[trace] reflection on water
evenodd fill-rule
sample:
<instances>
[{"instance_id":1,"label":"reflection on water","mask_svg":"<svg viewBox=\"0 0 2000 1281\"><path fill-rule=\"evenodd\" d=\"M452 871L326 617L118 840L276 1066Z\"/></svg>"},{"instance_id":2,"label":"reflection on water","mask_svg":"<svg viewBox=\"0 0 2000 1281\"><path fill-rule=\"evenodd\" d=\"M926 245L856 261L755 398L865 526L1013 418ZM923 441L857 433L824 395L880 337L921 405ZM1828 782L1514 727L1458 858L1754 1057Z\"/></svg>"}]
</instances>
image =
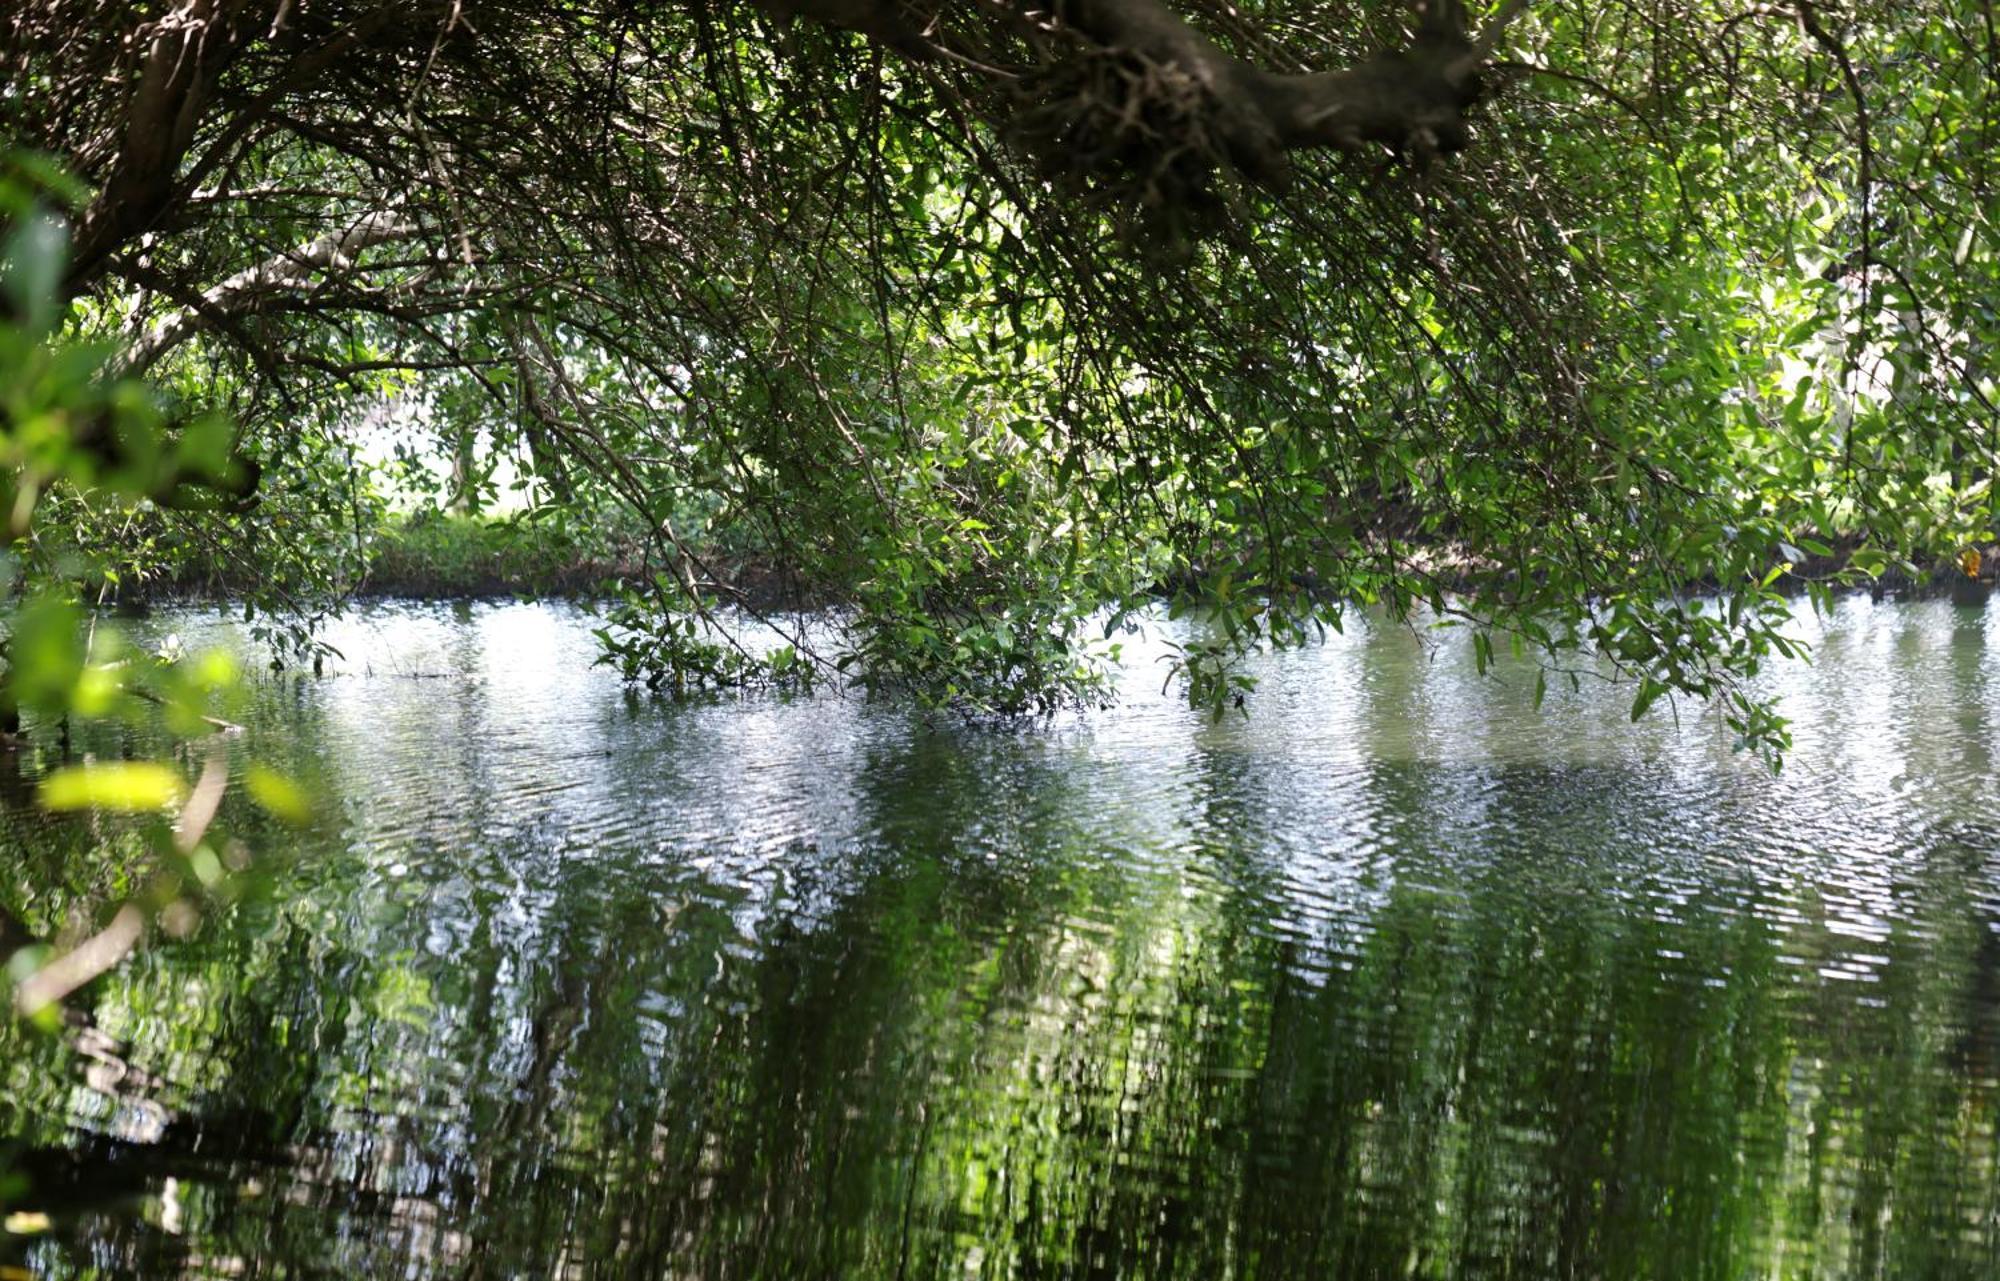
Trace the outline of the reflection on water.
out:
<instances>
[{"instance_id":1,"label":"reflection on water","mask_svg":"<svg viewBox=\"0 0 2000 1281\"><path fill-rule=\"evenodd\" d=\"M1764 776L1698 711L1628 724L1625 691L1583 688L1532 712L1532 679L1476 679L1468 656L1383 628L1268 662L1252 718L1211 724L1137 686L1122 709L1021 734L961 728L850 699L728 701L682 709L630 697L598 671L584 620L554 608L371 609L344 627L337 673L272 682L256 706L251 753L317 777L340 817L313 837L262 832L276 890L189 942L144 953L94 987L66 1034L0 1033L0 1163L32 1185L7 1199L49 1225L0 1240L0 1263L50 1277L1994 1277L2000 1261L2000 817L1994 813L2000 610L1851 603L1820 638L1820 664L1775 674L1799 746L1782 778ZM0 860L21 895L105 893L111 876L84 826L13 811Z\"/></svg>"}]
</instances>

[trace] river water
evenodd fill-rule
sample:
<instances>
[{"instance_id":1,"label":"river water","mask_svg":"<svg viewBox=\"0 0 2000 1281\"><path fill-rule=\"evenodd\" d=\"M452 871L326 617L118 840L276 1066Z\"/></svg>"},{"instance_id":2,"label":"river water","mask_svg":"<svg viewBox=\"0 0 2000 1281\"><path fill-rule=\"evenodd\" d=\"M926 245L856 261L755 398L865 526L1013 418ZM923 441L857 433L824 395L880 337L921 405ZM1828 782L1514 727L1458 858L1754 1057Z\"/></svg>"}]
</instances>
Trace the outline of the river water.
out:
<instances>
[{"instance_id":1,"label":"river water","mask_svg":"<svg viewBox=\"0 0 2000 1281\"><path fill-rule=\"evenodd\" d=\"M310 780L324 816L303 833L260 822L234 791L223 814L254 850L265 888L185 941L151 945L81 994L68 1030L0 1029L0 1276L543 1278L1990 1278L2000 1274L2000 608L1854 601L1809 631L1819 659L1769 674L1798 738L1783 774L1765 773L1698 707L1628 722L1629 689L1557 686L1536 712L1531 675L1475 676L1469 647L1361 625L1319 649L1264 659L1250 717L1211 722L1162 695L1144 651L1118 708L1012 730L965 726L854 698L734 699L679 706L630 695L592 662L589 619L558 606L371 607L339 624L327 673L258 683L241 752ZM22 916L116 902L132 854L115 824L34 816L16 790L0 830L0 870ZM230 630L188 615L147 623L203 643Z\"/></svg>"}]
</instances>

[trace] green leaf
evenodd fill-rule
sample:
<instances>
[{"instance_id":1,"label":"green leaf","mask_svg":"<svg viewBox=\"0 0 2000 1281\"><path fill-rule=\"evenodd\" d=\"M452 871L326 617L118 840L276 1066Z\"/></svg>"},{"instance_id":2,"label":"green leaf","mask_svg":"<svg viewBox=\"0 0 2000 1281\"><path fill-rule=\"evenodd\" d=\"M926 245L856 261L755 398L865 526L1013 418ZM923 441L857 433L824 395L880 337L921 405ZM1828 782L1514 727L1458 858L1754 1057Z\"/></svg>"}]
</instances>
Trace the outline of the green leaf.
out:
<instances>
[{"instance_id":1,"label":"green leaf","mask_svg":"<svg viewBox=\"0 0 2000 1281\"><path fill-rule=\"evenodd\" d=\"M68 711L84 669L85 655L80 611L71 601L51 593L28 602L13 619L12 634L8 642L9 679L18 706L55 716Z\"/></svg>"},{"instance_id":2,"label":"green leaf","mask_svg":"<svg viewBox=\"0 0 2000 1281\"><path fill-rule=\"evenodd\" d=\"M304 789L288 777L261 764L252 764L245 772L244 784L253 801L262 809L283 821L295 824L304 824L312 818L312 805Z\"/></svg>"},{"instance_id":3,"label":"green leaf","mask_svg":"<svg viewBox=\"0 0 2000 1281\"><path fill-rule=\"evenodd\" d=\"M47 214L37 214L21 220L0 248L0 289L34 333L48 329L56 310L58 290L68 261L68 232L63 222Z\"/></svg>"},{"instance_id":4,"label":"green leaf","mask_svg":"<svg viewBox=\"0 0 2000 1281\"><path fill-rule=\"evenodd\" d=\"M180 775L168 767L154 762L120 762L67 767L44 777L39 790L40 803L47 810L62 812L92 809L121 812L145 812L165 810L177 806L185 795L185 785Z\"/></svg>"},{"instance_id":5,"label":"green leaf","mask_svg":"<svg viewBox=\"0 0 2000 1281\"><path fill-rule=\"evenodd\" d=\"M1643 677L1631 708L1630 719L1635 722L1639 720L1665 690L1665 686L1649 677Z\"/></svg>"}]
</instances>

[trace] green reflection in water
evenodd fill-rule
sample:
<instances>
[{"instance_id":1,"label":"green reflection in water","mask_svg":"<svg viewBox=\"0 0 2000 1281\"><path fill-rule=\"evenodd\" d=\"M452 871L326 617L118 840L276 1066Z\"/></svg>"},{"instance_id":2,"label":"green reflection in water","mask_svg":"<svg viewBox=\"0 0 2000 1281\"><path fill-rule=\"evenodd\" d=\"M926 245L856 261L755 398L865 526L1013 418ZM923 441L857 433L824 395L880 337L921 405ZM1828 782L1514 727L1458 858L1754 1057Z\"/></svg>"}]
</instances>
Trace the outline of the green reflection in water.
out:
<instances>
[{"instance_id":1,"label":"green reflection in water","mask_svg":"<svg viewBox=\"0 0 2000 1281\"><path fill-rule=\"evenodd\" d=\"M341 675L269 687L248 753L320 779L341 817L307 839L231 820L263 838L270 890L190 941L146 952L98 985L63 1037L0 1032L0 1115L17 1210L48 1215L47 1231L8 1237L4 1263L62 1276L815 1277L1988 1277L1999 1274L2000 826L1992 819L1995 620L1984 611L1853 606L1826 638L1821 666L1777 676L1801 753L1778 781L1734 760L1706 724L1628 727L1618 691L1557 697L1536 717L1525 682L1493 683L1389 630L1272 662L1254 719L1210 726L1159 700L1024 735L962 731L847 702L742 702L679 710L633 701L591 672L583 622L554 610L380 611L358 621ZM116 833L14 807L3 833L11 912L38 931L119 892Z\"/></svg>"}]
</instances>

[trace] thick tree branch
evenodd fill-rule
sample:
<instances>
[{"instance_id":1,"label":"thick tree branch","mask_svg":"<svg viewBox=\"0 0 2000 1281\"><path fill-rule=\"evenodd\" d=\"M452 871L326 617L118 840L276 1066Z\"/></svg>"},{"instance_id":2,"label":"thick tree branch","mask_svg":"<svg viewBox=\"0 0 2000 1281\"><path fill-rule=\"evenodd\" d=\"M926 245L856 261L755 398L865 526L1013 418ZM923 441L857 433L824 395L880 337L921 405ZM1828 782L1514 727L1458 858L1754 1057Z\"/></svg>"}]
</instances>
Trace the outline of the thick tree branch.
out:
<instances>
[{"instance_id":1,"label":"thick tree branch","mask_svg":"<svg viewBox=\"0 0 2000 1281\"><path fill-rule=\"evenodd\" d=\"M198 300L178 314L162 320L131 346L127 355L127 373L141 373L183 341L228 319L256 310L274 296L301 288L320 272L341 270L352 265L360 253L373 246L408 238L417 232L417 223L397 211L380 211L362 217L345 227L237 273L201 295Z\"/></svg>"},{"instance_id":2,"label":"thick tree branch","mask_svg":"<svg viewBox=\"0 0 2000 1281\"><path fill-rule=\"evenodd\" d=\"M184 0L152 23L140 36L145 51L138 77L121 121L114 163L97 198L79 220L68 278L69 293L81 292L122 245L151 228L171 203L180 164L194 138L220 72L236 51L236 20L244 6L243 0Z\"/></svg>"},{"instance_id":3,"label":"thick tree branch","mask_svg":"<svg viewBox=\"0 0 2000 1281\"><path fill-rule=\"evenodd\" d=\"M1324 146L1356 151L1380 146L1396 152L1427 154L1460 150L1469 141L1463 114L1480 93L1477 72L1522 2L1512 0L1476 42L1468 33L1463 5L1454 1L1419 5L1421 22L1409 49L1386 51L1354 67L1320 74L1278 74L1252 67L1193 30L1157 0L1073 0L1065 11L1077 27L1109 46L1185 68L1218 97L1232 156L1251 177L1264 181L1282 180L1285 166L1276 151Z\"/></svg>"},{"instance_id":4,"label":"thick tree branch","mask_svg":"<svg viewBox=\"0 0 2000 1281\"><path fill-rule=\"evenodd\" d=\"M1225 50L1159 0L1040 0L1017 6L1022 23L1059 40L1065 33L1082 39L1082 47L1055 56L1045 71L1061 90L1036 106L1032 132L1061 136L1057 144L1069 147L1074 133L1062 120L1061 93L1084 81L1074 113L1106 112L1108 119L1081 129L1105 154L1130 164L1134 135L1159 132L1161 115L1186 124L1193 137L1162 137L1158 148L1176 154L1190 146L1231 164L1254 182L1281 188L1290 177L1286 151L1301 149L1382 150L1424 158L1461 149L1470 142L1465 114L1482 92L1478 74L1526 0L1507 0L1477 37L1472 34L1462 0L1417 0L1417 31L1407 49L1388 50L1342 71L1298 74L1267 71ZM907 51L923 44L910 10L896 0L760 0L764 7L787 17L798 14L861 32L882 44ZM1074 66L1094 53L1120 61L1127 69L1110 77L1077 76ZM1103 88L1121 81L1131 87L1107 105Z\"/></svg>"}]
</instances>

